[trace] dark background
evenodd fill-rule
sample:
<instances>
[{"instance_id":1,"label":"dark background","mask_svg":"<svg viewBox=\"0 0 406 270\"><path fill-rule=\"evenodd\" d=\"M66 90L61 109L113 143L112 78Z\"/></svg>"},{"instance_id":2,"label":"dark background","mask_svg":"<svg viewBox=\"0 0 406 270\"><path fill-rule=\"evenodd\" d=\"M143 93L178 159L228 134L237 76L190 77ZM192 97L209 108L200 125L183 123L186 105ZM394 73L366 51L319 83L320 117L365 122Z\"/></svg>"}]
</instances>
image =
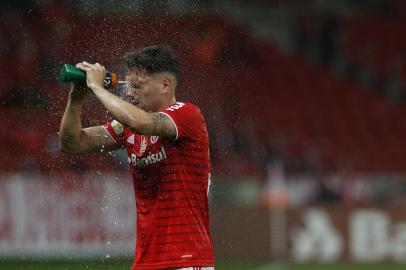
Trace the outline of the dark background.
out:
<instances>
[{"instance_id":1,"label":"dark background","mask_svg":"<svg viewBox=\"0 0 406 270\"><path fill-rule=\"evenodd\" d=\"M403 0L347 1L282 0L266 1L78 1L3 1L0 16L0 181L21 174L28 180L34 175L46 178L63 175L69 180L94 172L108 173L128 170L124 152L86 154L79 157L61 154L57 148L57 133L67 98L69 85L58 81L59 68L65 63L74 64L81 61L99 62L123 78L121 63L123 53L145 46L156 44L170 45L182 61L182 80L177 91L178 100L194 102L202 109L210 133L214 183L211 198L214 216L213 225L216 239L230 231L219 214L221 207L232 207L231 215L243 225L247 216L244 209L255 209L253 220L263 224L267 207L275 204L273 191L282 192L282 199L276 199L276 205L287 209L329 204L349 206L367 204L382 207L404 206L406 161L406 106L405 102L406 84L406 4ZM83 126L103 124L111 117L95 99L89 94L83 114ZM228 243L217 241L218 254L227 254L231 245L241 246L253 239L264 239L260 229L252 229L255 233L244 243L237 242L238 232L228 238ZM260 246L262 251L270 247L266 239Z\"/></svg>"}]
</instances>

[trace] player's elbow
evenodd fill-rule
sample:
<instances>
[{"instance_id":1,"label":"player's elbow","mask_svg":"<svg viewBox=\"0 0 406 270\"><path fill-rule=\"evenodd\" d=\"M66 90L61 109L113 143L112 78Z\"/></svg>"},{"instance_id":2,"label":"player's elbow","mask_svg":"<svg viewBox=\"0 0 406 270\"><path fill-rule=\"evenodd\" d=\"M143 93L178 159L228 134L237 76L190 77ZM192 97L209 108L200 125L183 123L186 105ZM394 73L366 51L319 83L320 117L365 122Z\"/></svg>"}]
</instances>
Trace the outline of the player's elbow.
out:
<instances>
[{"instance_id":1,"label":"player's elbow","mask_svg":"<svg viewBox=\"0 0 406 270\"><path fill-rule=\"evenodd\" d=\"M64 145L61 145L60 143L59 147L59 151L66 154L76 154L80 152L74 149L76 148L74 148L68 147Z\"/></svg>"},{"instance_id":2,"label":"player's elbow","mask_svg":"<svg viewBox=\"0 0 406 270\"><path fill-rule=\"evenodd\" d=\"M67 154L76 154L80 153L80 148L78 144L77 143L73 143L69 138L65 137L65 138L60 136L59 139L58 148L60 152Z\"/></svg>"},{"instance_id":3,"label":"player's elbow","mask_svg":"<svg viewBox=\"0 0 406 270\"><path fill-rule=\"evenodd\" d=\"M80 151L77 150L77 148L71 147L63 144L59 144L59 151L66 154L78 154Z\"/></svg>"}]
</instances>

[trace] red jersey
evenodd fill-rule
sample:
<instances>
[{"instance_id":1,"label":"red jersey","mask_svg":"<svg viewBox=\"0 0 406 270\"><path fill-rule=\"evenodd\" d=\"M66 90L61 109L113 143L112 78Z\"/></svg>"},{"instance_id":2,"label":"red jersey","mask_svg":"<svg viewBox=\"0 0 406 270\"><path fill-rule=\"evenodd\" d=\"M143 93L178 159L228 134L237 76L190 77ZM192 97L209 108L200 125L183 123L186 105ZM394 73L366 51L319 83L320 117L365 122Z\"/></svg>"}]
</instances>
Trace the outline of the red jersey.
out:
<instances>
[{"instance_id":1,"label":"red jersey","mask_svg":"<svg viewBox=\"0 0 406 270\"><path fill-rule=\"evenodd\" d=\"M169 116L176 126L177 135L175 140L146 135L139 135L124 127L116 121L108 122L105 126L116 142L127 148L129 162L132 173L135 191L137 215L137 234L135 258L132 270L145 270L199 266L214 266L214 254L209 225L208 196L210 171L209 146L208 135L204 119L198 107L189 103L177 102L160 112Z\"/></svg>"}]
</instances>

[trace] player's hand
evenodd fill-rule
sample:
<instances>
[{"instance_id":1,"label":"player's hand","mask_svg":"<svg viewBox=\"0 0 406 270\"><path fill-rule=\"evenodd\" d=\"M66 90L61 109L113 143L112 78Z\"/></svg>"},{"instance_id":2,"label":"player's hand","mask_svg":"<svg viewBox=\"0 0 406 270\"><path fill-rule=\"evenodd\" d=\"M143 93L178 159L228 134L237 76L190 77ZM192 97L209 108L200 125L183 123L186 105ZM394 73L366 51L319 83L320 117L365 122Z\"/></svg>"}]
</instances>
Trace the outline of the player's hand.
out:
<instances>
[{"instance_id":1,"label":"player's hand","mask_svg":"<svg viewBox=\"0 0 406 270\"><path fill-rule=\"evenodd\" d=\"M105 67L99 64L100 63L91 64L85 61L81 63L79 63L75 66L86 72L86 82L88 87L93 90L98 87L104 88L103 87L103 85L105 77L106 72Z\"/></svg>"},{"instance_id":2,"label":"player's hand","mask_svg":"<svg viewBox=\"0 0 406 270\"><path fill-rule=\"evenodd\" d=\"M71 85L70 93L69 94L71 99L75 101L80 101L85 97L88 92L89 94L89 88L85 85L83 85L72 82Z\"/></svg>"}]
</instances>

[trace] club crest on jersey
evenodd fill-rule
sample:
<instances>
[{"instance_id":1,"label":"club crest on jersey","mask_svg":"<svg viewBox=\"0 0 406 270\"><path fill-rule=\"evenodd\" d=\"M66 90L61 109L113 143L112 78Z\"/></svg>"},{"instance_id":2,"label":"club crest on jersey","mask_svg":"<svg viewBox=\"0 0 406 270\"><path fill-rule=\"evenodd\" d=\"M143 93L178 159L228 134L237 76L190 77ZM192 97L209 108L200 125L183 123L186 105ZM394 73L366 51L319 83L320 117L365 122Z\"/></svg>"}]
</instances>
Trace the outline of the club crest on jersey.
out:
<instances>
[{"instance_id":1,"label":"club crest on jersey","mask_svg":"<svg viewBox=\"0 0 406 270\"><path fill-rule=\"evenodd\" d=\"M115 120L114 119L111 123L111 125L117 135L120 135L123 131L123 125L119 122Z\"/></svg>"},{"instance_id":2,"label":"club crest on jersey","mask_svg":"<svg viewBox=\"0 0 406 270\"><path fill-rule=\"evenodd\" d=\"M150 139L150 143L153 144L154 144L158 141L159 137L160 136L151 136Z\"/></svg>"},{"instance_id":3,"label":"club crest on jersey","mask_svg":"<svg viewBox=\"0 0 406 270\"><path fill-rule=\"evenodd\" d=\"M161 161L166 159L167 157L165 149L163 146L161 146L160 151L150 154L147 156L142 158L138 158L135 154L131 154L131 163L134 165L132 166L141 167L145 167L149 165L154 164Z\"/></svg>"},{"instance_id":4,"label":"club crest on jersey","mask_svg":"<svg viewBox=\"0 0 406 270\"><path fill-rule=\"evenodd\" d=\"M148 144L147 143L146 137L142 135L141 138L140 149L139 151L141 155L145 153L146 149Z\"/></svg>"}]
</instances>

